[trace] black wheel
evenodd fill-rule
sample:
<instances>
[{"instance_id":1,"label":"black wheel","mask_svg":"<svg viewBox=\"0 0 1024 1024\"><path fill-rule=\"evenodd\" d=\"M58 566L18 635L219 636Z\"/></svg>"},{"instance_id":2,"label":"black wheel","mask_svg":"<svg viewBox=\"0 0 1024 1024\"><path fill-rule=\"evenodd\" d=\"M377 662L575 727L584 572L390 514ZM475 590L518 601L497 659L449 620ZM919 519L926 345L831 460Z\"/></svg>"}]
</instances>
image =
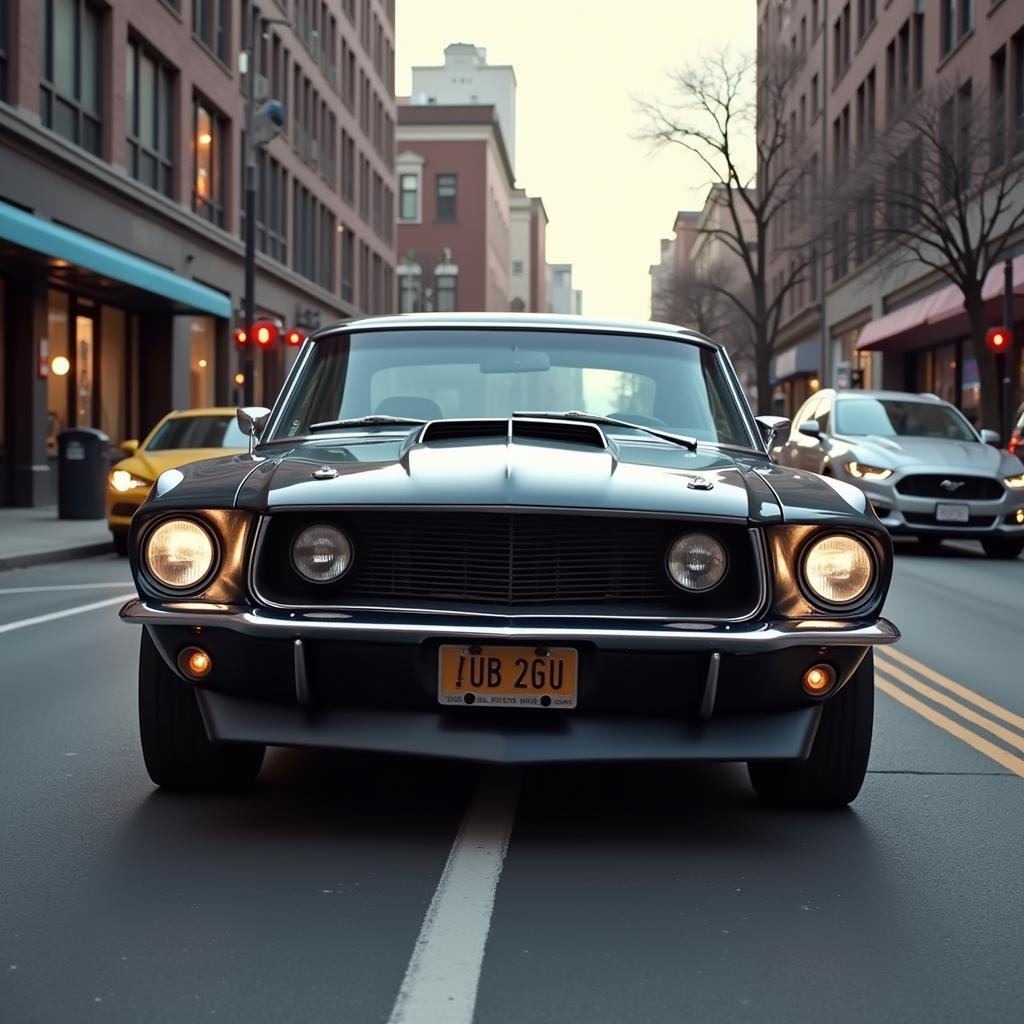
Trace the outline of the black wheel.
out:
<instances>
[{"instance_id":1,"label":"black wheel","mask_svg":"<svg viewBox=\"0 0 1024 1024\"><path fill-rule=\"evenodd\" d=\"M992 538L981 541L984 552L990 558L1005 560L1016 559L1024 549L1024 541L1006 538Z\"/></svg>"},{"instance_id":2,"label":"black wheel","mask_svg":"<svg viewBox=\"0 0 1024 1024\"><path fill-rule=\"evenodd\" d=\"M115 553L120 557L127 557L128 553L128 535L127 531L112 531L112 540Z\"/></svg>"},{"instance_id":3,"label":"black wheel","mask_svg":"<svg viewBox=\"0 0 1024 1024\"><path fill-rule=\"evenodd\" d=\"M870 649L858 669L837 695L825 703L817 734L808 759L802 762L753 762L748 764L749 775L755 791L762 800L779 806L830 808L842 807L852 802L861 788L866 772L873 728L874 682L873 653Z\"/></svg>"},{"instance_id":4,"label":"black wheel","mask_svg":"<svg viewBox=\"0 0 1024 1024\"><path fill-rule=\"evenodd\" d=\"M163 660L147 630L143 628L140 651L139 676L139 717L142 748L147 771L155 784L167 789L191 792L213 792L237 790L252 783L260 771L265 751L263 745L215 744L208 739L192 687L173 672Z\"/></svg>"}]
</instances>

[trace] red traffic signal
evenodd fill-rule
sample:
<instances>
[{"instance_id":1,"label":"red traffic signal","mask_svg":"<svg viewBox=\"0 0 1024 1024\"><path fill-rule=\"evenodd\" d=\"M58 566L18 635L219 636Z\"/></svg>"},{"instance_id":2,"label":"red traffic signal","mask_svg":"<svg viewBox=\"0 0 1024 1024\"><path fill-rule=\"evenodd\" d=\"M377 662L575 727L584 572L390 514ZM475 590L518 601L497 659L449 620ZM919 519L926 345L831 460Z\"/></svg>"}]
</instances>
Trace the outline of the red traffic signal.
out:
<instances>
[{"instance_id":1,"label":"red traffic signal","mask_svg":"<svg viewBox=\"0 0 1024 1024\"><path fill-rule=\"evenodd\" d=\"M994 327L989 329L986 334L986 344L989 349L996 353L1003 353L1009 350L1012 339L1012 335L1010 331L1003 327Z\"/></svg>"},{"instance_id":2,"label":"red traffic signal","mask_svg":"<svg viewBox=\"0 0 1024 1024\"><path fill-rule=\"evenodd\" d=\"M300 346L305 339L305 335L297 329L294 328L287 331L285 335L286 344L290 346Z\"/></svg>"},{"instance_id":3,"label":"red traffic signal","mask_svg":"<svg viewBox=\"0 0 1024 1024\"><path fill-rule=\"evenodd\" d=\"M278 329L277 325L270 321L256 321L252 327L252 337L257 346L264 348L270 348L275 344L278 338Z\"/></svg>"},{"instance_id":4,"label":"red traffic signal","mask_svg":"<svg viewBox=\"0 0 1024 1024\"><path fill-rule=\"evenodd\" d=\"M249 333L243 328L237 328L233 333L233 339L236 346L240 348L247 347L249 340Z\"/></svg>"}]
</instances>

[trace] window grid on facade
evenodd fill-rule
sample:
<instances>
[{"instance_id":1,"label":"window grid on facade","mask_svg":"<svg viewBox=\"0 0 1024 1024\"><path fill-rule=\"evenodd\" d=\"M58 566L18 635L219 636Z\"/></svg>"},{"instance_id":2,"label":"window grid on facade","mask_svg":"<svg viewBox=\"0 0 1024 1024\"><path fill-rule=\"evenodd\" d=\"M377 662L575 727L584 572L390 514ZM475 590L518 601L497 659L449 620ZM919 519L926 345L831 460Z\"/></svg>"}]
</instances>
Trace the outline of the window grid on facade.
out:
<instances>
[{"instance_id":1,"label":"window grid on facade","mask_svg":"<svg viewBox=\"0 0 1024 1024\"><path fill-rule=\"evenodd\" d=\"M96 155L100 155L102 139L102 101L100 72L102 53L101 12L89 0L45 0L43 26L43 72L40 84L41 114L43 124L70 141Z\"/></svg>"},{"instance_id":2,"label":"window grid on facade","mask_svg":"<svg viewBox=\"0 0 1024 1024\"><path fill-rule=\"evenodd\" d=\"M457 176L453 174L438 174L436 178L436 219L440 221L455 220L457 215Z\"/></svg>"},{"instance_id":3,"label":"window grid on facade","mask_svg":"<svg viewBox=\"0 0 1024 1024\"><path fill-rule=\"evenodd\" d=\"M193 210L206 219L219 226L224 226L225 177L224 172L225 161L224 144L226 138L225 121L205 100L197 95L193 102L193 135L192 139L193 159L193 179L192 200Z\"/></svg>"},{"instance_id":4,"label":"window grid on facade","mask_svg":"<svg viewBox=\"0 0 1024 1024\"><path fill-rule=\"evenodd\" d=\"M9 45L8 38L8 27L9 19L8 0L0 0L0 102L6 102L8 93L7 86L8 50Z\"/></svg>"},{"instance_id":5,"label":"window grid on facade","mask_svg":"<svg viewBox=\"0 0 1024 1024\"><path fill-rule=\"evenodd\" d=\"M202 41L219 60L226 63L228 58L228 0L192 0L192 29L195 36Z\"/></svg>"},{"instance_id":6,"label":"window grid on facade","mask_svg":"<svg viewBox=\"0 0 1024 1024\"><path fill-rule=\"evenodd\" d=\"M140 41L130 39L127 50L126 89L126 129L129 173L136 179L168 196L173 193L173 150L174 72Z\"/></svg>"}]
</instances>

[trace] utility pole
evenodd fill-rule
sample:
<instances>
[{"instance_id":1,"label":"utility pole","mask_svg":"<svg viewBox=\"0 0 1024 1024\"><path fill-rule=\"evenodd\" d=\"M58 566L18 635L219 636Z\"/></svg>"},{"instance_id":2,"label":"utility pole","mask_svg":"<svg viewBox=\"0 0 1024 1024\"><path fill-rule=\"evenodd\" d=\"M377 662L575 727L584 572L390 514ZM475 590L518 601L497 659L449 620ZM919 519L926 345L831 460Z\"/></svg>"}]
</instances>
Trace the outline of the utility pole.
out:
<instances>
[{"instance_id":1,"label":"utility pole","mask_svg":"<svg viewBox=\"0 0 1024 1024\"><path fill-rule=\"evenodd\" d=\"M244 125L245 139L245 198L244 313L245 329L250 332L255 319L255 247L256 227L255 222L256 158L257 150L270 141L276 131L272 131L261 143L256 140L256 82L258 74L258 48L265 26L272 24L291 25L289 18L266 18L253 2L249 8L249 35L245 58L244 71L246 78ZM254 405L255 363L254 346L251 338L246 346L242 369L244 377L243 393L245 405ZM273 123L279 129L283 121L284 107L272 100L261 113L261 129Z\"/></svg>"},{"instance_id":2,"label":"utility pole","mask_svg":"<svg viewBox=\"0 0 1024 1024\"><path fill-rule=\"evenodd\" d=\"M819 279L819 315L821 335L820 344L820 374L821 386L826 388L832 385L827 302L826 271L826 242L828 230L825 197L827 193L829 179L827 166L828 150L828 0L822 0L820 91L821 143L820 166L820 232L818 269Z\"/></svg>"},{"instance_id":3,"label":"utility pole","mask_svg":"<svg viewBox=\"0 0 1024 1024\"><path fill-rule=\"evenodd\" d=\"M1002 412L1000 423L1000 432L1003 444L1007 444L1013 430L1015 409L1013 402L1016 389L1016 379L1018 374L1020 345L1014 330L1014 310L1013 295L1014 279L1012 259L1007 259L1004 264L1003 324L1009 335L1009 346L1002 362L1001 384Z\"/></svg>"}]
</instances>

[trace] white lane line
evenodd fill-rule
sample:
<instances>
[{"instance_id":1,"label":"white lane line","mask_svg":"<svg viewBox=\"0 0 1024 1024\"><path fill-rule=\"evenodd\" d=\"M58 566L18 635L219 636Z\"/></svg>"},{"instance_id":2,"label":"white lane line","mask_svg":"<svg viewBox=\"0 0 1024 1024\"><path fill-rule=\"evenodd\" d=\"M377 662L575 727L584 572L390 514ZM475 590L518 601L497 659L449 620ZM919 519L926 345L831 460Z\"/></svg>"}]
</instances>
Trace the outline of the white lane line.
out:
<instances>
[{"instance_id":1,"label":"white lane line","mask_svg":"<svg viewBox=\"0 0 1024 1024\"><path fill-rule=\"evenodd\" d=\"M136 596L133 592L112 598L56 612L50 613L0 625L0 634L75 615L101 608L123 603Z\"/></svg>"},{"instance_id":2,"label":"white lane line","mask_svg":"<svg viewBox=\"0 0 1024 1024\"><path fill-rule=\"evenodd\" d=\"M6 588L0 588L0 595L56 591L83 589L112 588L123 588L131 584L124 581L114 582L82 583L76 584L54 585L20 587Z\"/></svg>"},{"instance_id":3,"label":"white lane line","mask_svg":"<svg viewBox=\"0 0 1024 1024\"><path fill-rule=\"evenodd\" d=\"M495 895L512 829L521 776L520 770L490 769L484 776L463 819L425 917L388 1024L472 1024L481 970L495 899Z\"/></svg>"}]
</instances>

